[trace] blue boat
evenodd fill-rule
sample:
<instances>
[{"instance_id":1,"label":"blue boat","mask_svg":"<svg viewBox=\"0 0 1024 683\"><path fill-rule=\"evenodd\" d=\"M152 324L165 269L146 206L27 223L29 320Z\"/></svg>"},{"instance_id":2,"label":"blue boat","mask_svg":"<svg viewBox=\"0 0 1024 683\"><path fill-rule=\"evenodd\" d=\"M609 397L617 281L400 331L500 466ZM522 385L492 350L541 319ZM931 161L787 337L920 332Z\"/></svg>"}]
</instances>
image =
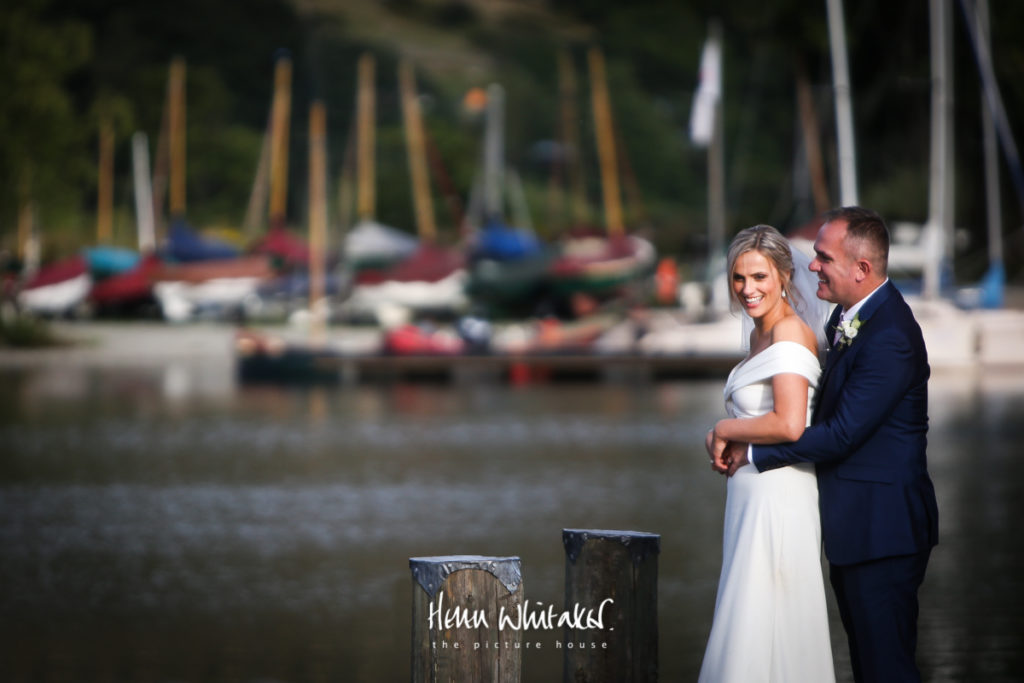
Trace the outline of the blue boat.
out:
<instances>
[{"instance_id":1,"label":"blue boat","mask_svg":"<svg viewBox=\"0 0 1024 683\"><path fill-rule=\"evenodd\" d=\"M102 278L130 271L137 266L141 259L140 254L136 251L126 248L103 246L85 248L84 255L90 272L94 278Z\"/></svg>"},{"instance_id":2,"label":"blue boat","mask_svg":"<svg viewBox=\"0 0 1024 683\"><path fill-rule=\"evenodd\" d=\"M165 255L173 261L186 262L227 259L238 257L240 253L238 249L224 242L201 237L189 226L182 220L176 220L171 224L165 249Z\"/></svg>"}]
</instances>

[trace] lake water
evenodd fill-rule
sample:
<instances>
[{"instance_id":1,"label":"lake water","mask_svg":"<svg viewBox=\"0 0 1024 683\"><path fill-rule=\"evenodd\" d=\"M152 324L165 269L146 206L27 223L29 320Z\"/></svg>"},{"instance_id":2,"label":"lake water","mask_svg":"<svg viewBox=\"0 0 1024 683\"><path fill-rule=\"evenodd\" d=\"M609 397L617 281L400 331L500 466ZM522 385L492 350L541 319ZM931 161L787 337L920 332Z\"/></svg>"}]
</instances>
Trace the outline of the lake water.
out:
<instances>
[{"instance_id":1,"label":"lake water","mask_svg":"<svg viewBox=\"0 0 1024 683\"><path fill-rule=\"evenodd\" d=\"M178 366L166 368L73 368L2 370L0 386L0 681L409 681L412 586L408 558L427 555L472 554L521 556L526 599L562 606L565 556L561 541L562 528L622 529L660 533L659 600L661 681L695 681L711 618L719 565L725 480L709 471L702 443L704 431L722 414L722 381L529 386L400 384L311 389L236 386L229 368ZM1019 528L1024 516L1024 373L971 372L935 375L931 385L930 466L941 504L941 536L922 593L919 658L927 681L1018 681L1024 679L1024 546ZM552 648L559 632L539 632L528 637L546 646L523 654L523 681L561 681L561 655ZM830 603L838 679L851 680L843 633Z\"/></svg>"}]
</instances>

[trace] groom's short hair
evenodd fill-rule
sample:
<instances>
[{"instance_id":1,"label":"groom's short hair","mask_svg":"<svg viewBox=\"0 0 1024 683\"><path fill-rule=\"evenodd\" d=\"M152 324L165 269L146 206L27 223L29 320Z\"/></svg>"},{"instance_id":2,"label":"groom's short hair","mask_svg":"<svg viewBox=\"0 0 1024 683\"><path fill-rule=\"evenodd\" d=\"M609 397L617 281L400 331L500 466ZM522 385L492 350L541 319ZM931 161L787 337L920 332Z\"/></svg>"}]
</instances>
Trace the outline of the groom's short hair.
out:
<instances>
[{"instance_id":1,"label":"groom's short hair","mask_svg":"<svg viewBox=\"0 0 1024 683\"><path fill-rule=\"evenodd\" d=\"M824 219L825 223L837 220L842 220L846 222L847 228L846 240L856 241L860 257L865 258L871 262L875 270L884 278L887 274L887 265L890 241L889 232L884 221L880 215L874 211L856 206L851 206L831 210L825 214Z\"/></svg>"}]
</instances>

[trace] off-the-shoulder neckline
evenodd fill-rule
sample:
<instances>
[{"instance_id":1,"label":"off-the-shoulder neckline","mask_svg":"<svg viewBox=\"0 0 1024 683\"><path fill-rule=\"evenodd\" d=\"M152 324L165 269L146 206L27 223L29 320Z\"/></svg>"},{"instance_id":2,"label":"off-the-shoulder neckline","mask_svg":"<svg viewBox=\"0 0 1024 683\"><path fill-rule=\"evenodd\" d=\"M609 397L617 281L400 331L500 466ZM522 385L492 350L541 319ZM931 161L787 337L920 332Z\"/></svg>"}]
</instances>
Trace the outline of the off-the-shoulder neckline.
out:
<instances>
[{"instance_id":1,"label":"off-the-shoulder neckline","mask_svg":"<svg viewBox=\"0 0 1024 683\"><path fill-rule=\"evenodd\" d=\"M790 340L780 340L769 345L764 349L755 354L745 357L742 362L744 364L766 353L774 347L785 344L792 344L804 350L808 353L816 357L817 357L817 354L806 346L798 342Z\"/></svg>"}]
</instances>

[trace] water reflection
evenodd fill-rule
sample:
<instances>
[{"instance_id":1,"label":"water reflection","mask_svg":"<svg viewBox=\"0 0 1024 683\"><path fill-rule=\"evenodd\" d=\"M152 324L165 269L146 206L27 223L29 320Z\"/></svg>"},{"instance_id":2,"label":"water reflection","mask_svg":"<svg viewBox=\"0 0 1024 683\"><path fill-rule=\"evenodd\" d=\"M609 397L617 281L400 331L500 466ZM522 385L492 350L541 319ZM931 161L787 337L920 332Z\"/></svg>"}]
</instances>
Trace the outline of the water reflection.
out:
<instances>
[{"instance_id":1,"label":"water reflection","mask_svg":"<svg viewBox=\"0 0 1024 683\"><path fill-rule=\"evenodd\" d=\"M0 680L196 680L379 681L408 679L411 585L407 561L411 556L472 553L522 556L527 598L561 605L564 556L559 533L563 527L638 529L662 534L659 583L662 681L695 680L711 616L719 562L724 482L709 472L701 449L703 430L721 414L721 382L532 387L391 385L309 390L235 387L224 368L170 370L91 369L54 372L4 371L0 396ZM1024 675L1023 619L1015 609L1024 594L1016 569L1024 557L1012 522L1024 518L1023 466L1015 453L1024 431L1024 379L1003 374L937 375L932 384L930 456L942 513L942 532L922 597L921 658L927 681L1018 680ZM551 648L525 656L524 681L559 680L561 657ZM840 625L833 623L840 680L850 680Z\"/></svg>"}]
</instances>

